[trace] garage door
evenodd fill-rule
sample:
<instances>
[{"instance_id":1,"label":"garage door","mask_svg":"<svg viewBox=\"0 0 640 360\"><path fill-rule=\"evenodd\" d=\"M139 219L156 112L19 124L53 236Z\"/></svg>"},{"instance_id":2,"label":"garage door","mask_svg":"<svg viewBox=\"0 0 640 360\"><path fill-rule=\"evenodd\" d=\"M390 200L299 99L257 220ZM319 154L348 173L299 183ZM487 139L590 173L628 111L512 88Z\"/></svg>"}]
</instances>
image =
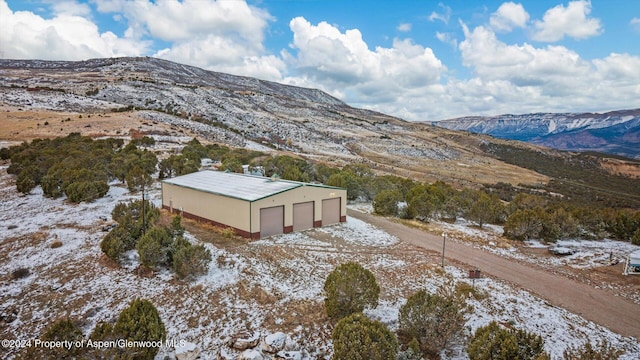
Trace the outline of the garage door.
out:
<instances>
[{"instance_id":1,"label":"garage door","mask_svg":"<svg viewBox=\"0 0 640 360\"><path fill-rule=\"evenodd\" d=\"M293 205L293 231L298 231L313 228L314 216L314 202L307 202L303 203L298 203Z\"/></svg>"},{"instance_id":2,"label":"garage door","mask_svg":"<svg viewBox=\"0 0 640 360\"><path fill-rule=\"evenodd\" d=\"M283 233L284 227L284 206L265 208L260 209L260 237L262 238Z\"/></svg>"},{"instance_id":3,"label":"garage door","mask_svg":"<svg viewBox=\"0 0 640 360\"><path fill-rule=\"evenodd\" d=\"M332 199L328 199L322 200L322 226L341 222L340 221L340 198L334 198Z\"/></svg>"}]
</instances>

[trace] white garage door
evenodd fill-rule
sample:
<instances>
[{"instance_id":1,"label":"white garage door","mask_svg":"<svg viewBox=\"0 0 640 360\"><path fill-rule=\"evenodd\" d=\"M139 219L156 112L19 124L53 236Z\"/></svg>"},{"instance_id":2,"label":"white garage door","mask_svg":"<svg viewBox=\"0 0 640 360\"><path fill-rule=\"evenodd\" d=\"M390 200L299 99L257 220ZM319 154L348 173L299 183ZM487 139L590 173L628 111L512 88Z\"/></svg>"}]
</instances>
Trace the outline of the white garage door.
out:
<instances>
[{"instance_id":1,"label":"white garage door","mask_svg":"<svg viewBox=\"0 0 640 360\"><path fill-rule=\"evenodd\" d=\"M262 238L274 235L281 234L284 232L284 206L278 206L276 207L264 208L260 209L260 237Z\"/></svg>"},{"instance_id":2,"label":"white garage door","mask_svg":"<svg viewBox=\"0 0 640 360\"><path fill-rule=\"evenodd\" d=\"M293 231L298 231L313 228L314 218L314 202L307 202L303 203L298 203L293 205Z\"/></svg>"},{"instance_id":3,"label":"white garage door","mask_svg":"<svg viewBox=\"0 0 640 360\"><path fill-rule=\"evenodd\" d=\"M328 199L322 200L322 226L341 222L340 221L340 209L341 207L340 198L334 198L332 199Z\"/></svg>"}]
</instances>

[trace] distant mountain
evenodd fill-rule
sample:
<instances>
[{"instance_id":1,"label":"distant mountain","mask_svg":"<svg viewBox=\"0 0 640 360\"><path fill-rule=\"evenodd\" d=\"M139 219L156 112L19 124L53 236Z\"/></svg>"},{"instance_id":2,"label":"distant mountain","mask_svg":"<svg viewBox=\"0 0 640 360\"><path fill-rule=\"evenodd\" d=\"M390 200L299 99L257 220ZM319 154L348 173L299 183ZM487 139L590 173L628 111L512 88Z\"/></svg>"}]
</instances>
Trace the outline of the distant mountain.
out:
<instances>
[{"instance_id":1,"label":"distant mountain","mask_svg":"<svg viewBox=\"0 0 640 360\"><path fill-rule=\"evenodd\" d=\"M483 134L487 134L500 138L518 140L563 150L582 151L594 151L640 159L640 109L607 112L602 114L594 113L542 113L518 115L509 114L490 117L474 116L445 120L431 123L434 125L454 130L461 130Z\"/></svg>"}]
</instances>

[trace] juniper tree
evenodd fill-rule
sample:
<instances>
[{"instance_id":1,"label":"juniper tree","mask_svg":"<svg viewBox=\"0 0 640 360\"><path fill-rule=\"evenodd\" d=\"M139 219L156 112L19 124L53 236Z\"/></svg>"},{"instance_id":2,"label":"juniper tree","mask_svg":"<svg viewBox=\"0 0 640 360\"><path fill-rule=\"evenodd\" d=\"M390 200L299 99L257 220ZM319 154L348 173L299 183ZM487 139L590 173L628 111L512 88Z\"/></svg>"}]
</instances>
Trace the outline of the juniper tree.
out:
<instances>
[{"instance_id":1,"label":"juniper tree","mask_svg":"<svg viewBox=\"0 0 640 360\"><path fill-rule=\"evenodd\" d=\"M334 351L334 360L396 360L398 349L398 344L394 335L385 325L378 321L374 321L369 319L361 313L355 313L339 321L333 331L332 336Z\"/></svg>"},{"instance_id":2,"label":"juniper tree","mask_svg":"<svg viewBox=\"0 0 640 360\"><path fill-rule=\"evenodd\" d=\"M327 278L324 285L325 299L325 308L328 316L335 319L339 319L354 313L361 312L368 307L375 307L377 306L380 289L372 273L357 263L353 262L349 262L339 266L330 273Z\"/></svg>"},{"instance_id":3,"label":"juniper tree","mask_svg":"<svg viewBox=\"0 0 640 360\"><path fill-rule=\"evenodd\" d=\"M144 299L135 299L120 314L113 329L116 338L123 339L130 341L147 342L163 342L166 338L166 330L157 310L153 304L149 301ZM134 347L123 349L124 355L122 358L130 358L144 360L153 360L160 347L146 347Z\"/></svg>"},{"instance_id":4,"label":"juniper tree","mask_svg":"<svg viewBox=\"0 0 640 360\"><path fill-rule=\"evenodd\" d=\"M464 325L464 314L466 307L462 300L455 297L429 293L424 290L420 290L409 297L404 305L400 308L398 333L401 341L406 344L416 338L422 352L427 355L434 356L447 347L455 337L462 332Z\"/></svg>"}]
</instances>

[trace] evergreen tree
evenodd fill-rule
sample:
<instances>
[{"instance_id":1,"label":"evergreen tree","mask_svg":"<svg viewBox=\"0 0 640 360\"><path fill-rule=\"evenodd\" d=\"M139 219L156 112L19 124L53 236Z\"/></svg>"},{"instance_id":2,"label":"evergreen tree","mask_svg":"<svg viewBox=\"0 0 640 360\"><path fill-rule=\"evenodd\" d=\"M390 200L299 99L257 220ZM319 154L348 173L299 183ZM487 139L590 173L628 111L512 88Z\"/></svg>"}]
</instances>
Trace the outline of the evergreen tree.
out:
<instances>
[{"instance_id":1,"label":"evergreen tree","mask_svg":"<svg viewBox=\"0 0 640 360\"><path fill-rule=\"evenodd\" d=\"M170 262L169 254L173 240L168 230L162 227L154 227L144 234L137 243L136 247L142 264L151 269L155 269L159 266L164 265L168 265Z\"/></svg>"},{"instance_id":2,"label":"evergreen tree","mask_svg":"<svg viewBox=\"0 0 640 360\"><path fill-rule=\"evenodd\" d=\"M209 264L211 261L211 252L202 245L189 245L187 246L181 246L173 256L172 263L172 267L176 274L181 278L194 278L198 276L206 274L208 270Z\"/></svg>"},{"instance_id":3,"label":"evergreen tree","mask_svg":"<svg viewBox=\"0 0 640 360\"><path fill-rule=\"evenodd\" d=\"M334 349L334 360L396 360L398 349L398 344L396 339L392 332L383 324L377 321L373 321L369 319L361 313L355 313L339 321L334 329L332 336Z\"/></svg>"},{"instance_id":4,"label":"evergreen tree","mask_svg":"<svg viewBox=\"0 0 640 360\"><path fill-rule=\"evenodd\" d=\"M150 342L164 342L166 335L166 330L157 310L150 301L142 299L135 299L120 313L113 330L116 338L125 339L129 341ZM134 347L122 349L123 354L120 358L147 360L153 360L160 347L146 347Z\"/></svg>"},{"instance_id":5,"label":"evergreen tree","mask_svg":"<svg viewBox=\"0 0 640 360\"><path fill-rule=\"evenodd\" d=\"M327 278L324 285L325 299L325 308L328 316L334 319L339 319L354 313L361 312L368 307L374 308L377 306L380 289L372 273L357 263L353 262L349 262L339 266L330 273Z\"/></svg>"},{"instance_id":6,"label":"evergreen tree","mask_svg":"<svg viewBox=\"0 0 640 360\"><path fill-rule=\"evenodd\" d=\"M22 354L24 359L75 359L82 354L83 350L82 346L76 346L77 342L82 342L84 338L82 331L79 326L75 324L70 318L64 318L56 321L48 327L44 333L39 337L43 341L67 341L72 345L69 347L30 347Z\"/></svg>"},{"instance_id":7,"label":"evergreen tree","mask_svg":"<svg viewBox=\"0 0 640 360\"><path fill-rule=\"evenodd\" d=\"M434 356L447 347L450 342L462 332L464 325L465 304L459 299L454 297L428 293L423 289L408 297L406 304L400 308L398 333L402 343L407 343L416 338L423 353L430 356Z\"/></svg>"},{"instance_id":8,"label":"evergreen tree","mask_svg":"<svg viewBox=\"0 0 640 360\"><path fill-rule=\"evenodd\" d=\"M589 341L580 347L572 347L564 352L563 357L566 360L618 360L623 353L623 351L615 348L605 341L605 342L593 346Z\"/></svg>"},{"instance_id":9,"label":"evergreen tree","mask_svg":"<svg viewBox=\"0 0 640 360\"><path fill-rule=\"evenodd\" d=\"M397 215L398 211L398 204L402 199L400 192L396 190L381 190L376 196L373 203L373 207L376 214L388 216L393 216Z\"/></svg>"},{"instance_id":10,"label":"evergreen tree","mask_svg":"<svg viewBox=\"0 0 640 360\"><path fill-rule=\"evenodd\" d=\"M544 351L544 344L540 336L521 330L514 331L501 327L497 322L493 321L486 326L478 328L468 344L467 350L470 360L546 360L550 359L549 355Z\"/></svg>"}]
</instances>

